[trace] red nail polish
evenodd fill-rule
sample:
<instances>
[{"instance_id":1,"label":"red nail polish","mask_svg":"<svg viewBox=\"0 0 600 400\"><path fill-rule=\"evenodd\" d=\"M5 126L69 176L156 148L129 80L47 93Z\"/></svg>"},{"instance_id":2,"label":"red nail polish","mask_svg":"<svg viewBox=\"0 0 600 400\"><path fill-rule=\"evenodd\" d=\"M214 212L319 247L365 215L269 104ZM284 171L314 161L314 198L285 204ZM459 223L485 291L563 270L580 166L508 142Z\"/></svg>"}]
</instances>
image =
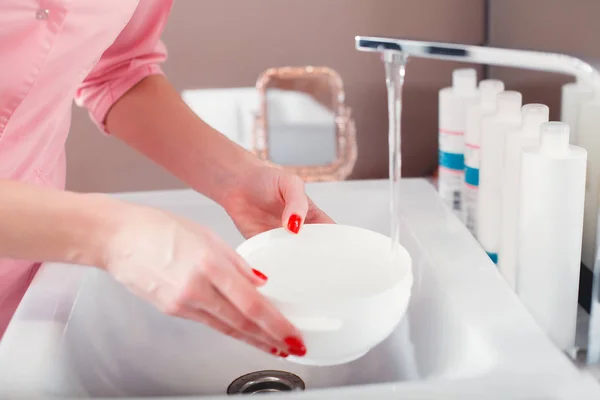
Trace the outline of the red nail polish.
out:
<instances>
[{"instance_id":1,"label":"red nail polish","mask_svg":"<svg viewBox=\"0 0 600 400\"><path fill-rule=\"evenodd\" d=\"M302 220L301 217L296 214L292 214L289 219L288 224L288 230L295 234L299 232Z\"/></svg>"},{"instance_id":2,"label":"red nail polish","mask_svg":"<svg viewBox=\"0 0 600 400\"><path fill-rule=\"evenodd\" d=\"M297 348L302 347L304 347L304 344L302 340L296 337L288 337L284 339L284 341L288 346Z\"/></svg>"},{"instance_id":3,"label":"red nail polish","mask_svg":"<svg viewBox=\"0 0 600 400\"><path fill-rule=\"evenodd\" d=\"M277 352L279 352L277 348L274 347L270 350L271 354L275 355L279 353Z\"/></svg>"},{"instance_id":4,"label":"red nail polish","mask_svg":"<svg viewBox=\"0 0 600 400\"><path fill-rule=\"evenodd\" d=\"M304 356L306 353L306 348L301 340L295 337L289 337L284 340L284 341L289 347L289 353L298 356Z\"/></svg>"},{"instance_id":5,"label":"red nail polish","mask_svg":"<svg viewBox=\"0 0 600 400\"><path fill-rule=\"evenodd\" d=\"M306 349L303 345L302 347L296 348L290 348L289 350L290 354L297 356L304 356L306 353Z\"/></svg>"},{"instance_id":6,"label":"red nail polish","mask_svg":"<svg viewBox=\"0 0 600 400\"><path fill-rule=\"evenodd\" d=\"M283 358L287 358L289 355L289 354L285 352L282 352L278 355Z\"/></svg>"},{"instance_id":7,"label":"red nail polish","mask_svg":"<svg viewBox=\"0 0 600 400\"><path fill-rule=\"evenodd\" d=\"M268 279L266 275L265 275L261 272L255 269L252 269L252 271L256 276L265 281Z\"/></svg>"}]
</instances>

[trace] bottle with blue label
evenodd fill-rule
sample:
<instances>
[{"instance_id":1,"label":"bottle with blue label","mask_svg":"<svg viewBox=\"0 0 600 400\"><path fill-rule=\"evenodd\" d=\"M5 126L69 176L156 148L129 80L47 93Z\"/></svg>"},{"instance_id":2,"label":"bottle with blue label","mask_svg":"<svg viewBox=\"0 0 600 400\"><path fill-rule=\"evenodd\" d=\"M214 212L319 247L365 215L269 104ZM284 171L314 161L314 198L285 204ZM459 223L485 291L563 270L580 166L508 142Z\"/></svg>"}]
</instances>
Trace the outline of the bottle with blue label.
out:
<instances>
[{"instance_id":1,"label":"bottle with blue label","mask_svg":"<svg viewBox=\"0 0 600 400\"><path fill-rule=\"evenodd\" d=\"M465 173L463 191L463 210L465 224L472 234L477 238L477 214L481 139L482 119L493 114L496 109L496 102L497 94L505 90L503 81L492 79L488 79L480 81L479 86L480 99L479 102L468 107L467 112L465 132Z\"/></svg>"},{"instance_id":2,"label":"bottle with blue label","mask_svg":"<svg viewBox=\"0 0 600 400\"><path fill-rule=\"evenodd\" d=\"M463 197L465 140L464 135L466 124L466 111L469 106L479 102L479 92L477 88L477 76L476 71L473 67L453 70L452 86L440 90L439 95L439 156L438 191L442 200L463 220Z\"/></svg>"}]
</instances>

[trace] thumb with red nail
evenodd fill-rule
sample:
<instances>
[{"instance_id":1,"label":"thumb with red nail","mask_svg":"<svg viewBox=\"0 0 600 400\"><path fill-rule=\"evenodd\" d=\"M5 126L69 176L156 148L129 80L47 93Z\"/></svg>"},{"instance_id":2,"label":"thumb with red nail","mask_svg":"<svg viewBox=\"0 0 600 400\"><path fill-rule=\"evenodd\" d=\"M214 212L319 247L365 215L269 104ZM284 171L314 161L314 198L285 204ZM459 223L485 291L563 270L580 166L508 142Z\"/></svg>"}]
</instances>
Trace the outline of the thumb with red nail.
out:
<instances>
[{"instance_id":1,"label":"thumb with red nail","mask_svg":"<svg viewBox=\"0 0 600 400\"><path fill-rule=\"evenodd\" d=\"M332 219L314 204L312 200L306 195L304 182L301 178L284 170L261 163L257 163L253 168L249 168L239 175L219 202L225 209L234 222L239 231L247 238L271 229L283 227L293 234L298 234L304 224L317 223L335 223Z\"/></svg>"}]
</instances>

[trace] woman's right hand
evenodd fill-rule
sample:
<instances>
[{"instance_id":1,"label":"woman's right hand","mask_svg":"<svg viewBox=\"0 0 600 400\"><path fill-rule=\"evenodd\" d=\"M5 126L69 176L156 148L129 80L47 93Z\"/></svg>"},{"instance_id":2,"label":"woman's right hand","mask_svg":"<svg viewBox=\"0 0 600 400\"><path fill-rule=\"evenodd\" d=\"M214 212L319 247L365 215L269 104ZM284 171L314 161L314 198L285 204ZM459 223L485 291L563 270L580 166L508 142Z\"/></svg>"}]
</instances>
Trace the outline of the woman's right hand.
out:
<instances>
[{"instance_id":1,"label":"woman's right hand","mask_svg":"<svg viewBox=\"0 0 600 400\"><path fill-rule=\"evenodd\" d=\"M307 353L299 332L256 288L265 283L267 278L259 271L252 269L238 254L211 231L198 224L156 209L128 205L118 213L120 220L118 227L105 246L103 261L105 269L137 295L150 301L166 314L201 322L225 334L246 342L266 352L284 357L290 354L301 356Z\"/></svg>"}]
</instances>

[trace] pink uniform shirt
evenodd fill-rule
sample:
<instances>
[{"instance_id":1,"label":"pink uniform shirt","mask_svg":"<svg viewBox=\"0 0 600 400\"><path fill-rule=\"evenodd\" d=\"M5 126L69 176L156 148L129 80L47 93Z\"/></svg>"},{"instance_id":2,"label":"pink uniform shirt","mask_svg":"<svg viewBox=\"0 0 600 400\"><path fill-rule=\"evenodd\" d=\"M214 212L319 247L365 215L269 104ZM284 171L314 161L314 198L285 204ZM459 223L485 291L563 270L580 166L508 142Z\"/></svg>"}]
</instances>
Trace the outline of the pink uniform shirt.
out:
<instances>
[{"instance_id":1,"label":"pink uniform shirt","mask_svg":"<svg viewBox=\"0 0 600 400\"><path fill-rule=\"evenodd\" d=\"M160 38L172 4L172 0L0 0L0 179L12 179L33 184L63 189L65 184L65 143L70 125L72 101L87 108L91 117L101 129L107 112L116 100L147 75L162 74L159 64L166 58L166 52ZM0 338L3 333L15 309L37 270L36 261L0 260Z\"/></svg>"}]
</instances>

